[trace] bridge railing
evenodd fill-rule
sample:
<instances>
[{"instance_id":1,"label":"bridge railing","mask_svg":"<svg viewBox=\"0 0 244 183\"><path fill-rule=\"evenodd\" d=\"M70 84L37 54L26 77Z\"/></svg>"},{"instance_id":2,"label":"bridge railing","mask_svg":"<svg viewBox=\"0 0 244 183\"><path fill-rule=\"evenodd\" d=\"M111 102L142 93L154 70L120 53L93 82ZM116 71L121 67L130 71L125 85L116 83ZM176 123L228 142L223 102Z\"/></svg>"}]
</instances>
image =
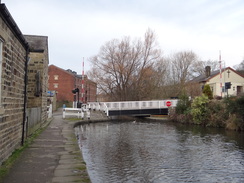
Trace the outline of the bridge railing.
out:
<instances>
[{"instance_id":1,"label":"bridge railing","mask_svg":"<svg viewBox=\"0 0 244 183\"><path fill-rule=\"evenodd\" d=\"M119 110L136 109L142 109L159 108L168 108L167 103L168 102L172 103L171 104L170 107L175 107L177 104L178 100L160 100L158 101L134 101L116 102L105 102L105 103L109 110Z\"/></svg>"},{"instance_id":2,"label":"bridge railing","mask_svg":"<svg viewBox=\"0 0 244 183\"><path fill-rule=\"evenodd\" d=\"M169 103L171 104L170 107L176 107L178 100L174 99L170 100L144 101L131 101L113 102L97 102L89 103L89 108L94 109L92 110L97 110L104 111L108 116L109 111L114 110L124 110L143 109L150 109L154 108L157 109L168 108Z\"/></svg>"}]
</instances>

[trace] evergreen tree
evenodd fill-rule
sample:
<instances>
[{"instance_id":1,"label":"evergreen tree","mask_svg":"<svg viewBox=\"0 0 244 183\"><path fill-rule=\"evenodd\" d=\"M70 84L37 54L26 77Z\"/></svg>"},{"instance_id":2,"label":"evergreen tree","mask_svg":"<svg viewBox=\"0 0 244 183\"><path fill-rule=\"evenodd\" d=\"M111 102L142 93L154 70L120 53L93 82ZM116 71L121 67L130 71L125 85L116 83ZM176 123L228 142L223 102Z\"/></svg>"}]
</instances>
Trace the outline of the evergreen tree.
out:
<instances>
[{"instance_id":1,"label":"evergreen tree","mask_svg":"<svg viewBox=\"0 0 244 183\"><path fill-rule=\"evenodd\" d=\"M213 99L213 93L209 85L207 84L206 84L203 89L203 94L207 96L209 100L210 98L210 100Z\"/></svg>"}]
</instances>

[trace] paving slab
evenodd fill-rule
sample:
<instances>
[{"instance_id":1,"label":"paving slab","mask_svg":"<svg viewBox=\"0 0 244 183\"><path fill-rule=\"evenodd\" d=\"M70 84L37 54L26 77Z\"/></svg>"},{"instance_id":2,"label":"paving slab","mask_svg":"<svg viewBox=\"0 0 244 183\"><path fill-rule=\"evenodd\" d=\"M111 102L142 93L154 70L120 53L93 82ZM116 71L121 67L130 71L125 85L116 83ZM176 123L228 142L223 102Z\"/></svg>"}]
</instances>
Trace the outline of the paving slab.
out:
<instances>
[{"instance_id":1,"label":"paving slab","mask_svg":"<svg viewBox=\"0 0 244 183\"><path fill-rule=\"evenodd\" d=\"M90 182L85 163L82 157L82 155L77 143L73 128L75 121L71 121L66 119L62 119L62 115L61 110L53 114L53 119L46 129L37 137L29 147L24 150L22 154L15 163L10 170L7 176L3 179L3 183L59 183L66 182L64 183L79 182Z\"/></svg>"}]
</instances>

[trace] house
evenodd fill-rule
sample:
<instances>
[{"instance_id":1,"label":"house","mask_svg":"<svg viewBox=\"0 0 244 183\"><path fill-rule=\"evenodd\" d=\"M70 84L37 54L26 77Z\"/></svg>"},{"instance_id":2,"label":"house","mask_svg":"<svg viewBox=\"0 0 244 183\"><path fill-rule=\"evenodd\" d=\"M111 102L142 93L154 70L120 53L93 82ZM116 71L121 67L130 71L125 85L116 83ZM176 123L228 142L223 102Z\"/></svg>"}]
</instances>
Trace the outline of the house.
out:
<instances>
[{"instance_id":1,"label":"house","mask_svg":"<svg viewBox=\"0 0 244 183\"><path fill-rule=\"evenodd\" d=\"M93 102L97 101L97 84L94 82L88 79L86 75L84 77L81 75L77 75L77 73L69 69L65 70L54 65L50 65L48 69L48 73L49 77L48 87L49 91L56 91L57 102L68 102L73 103L71 102L78 101L82 103ZM74 93L71 91L75 89L78 88L78 92ZM82 86L83 84L83 89L84 91L82 93ZM84 79L85 80L83 82L82 79ZM84 84L81 83L84 82Z\"/></svg>"},{"instance_id":2,"label":"house","mask_svg":"<svg viewBox=\"0 0 244 183\"><path fill-rule=\"evenodd\" d=\"M197 77L192 80L191 83L199 83L202 89L205 84L209 84L211 89L213 92L213 96L219 96L224 97L228 95L229 96L237 96L243 93L244 93L244 76L230 67L225 68L221 70L211 71L211 68L207 65L205 74Z\"/></svg>"},{"instance_id":3,"label":"house","mask_svg":"<svg viewBox=\"0 0 244 183\"><path fill-rule=\"evenodd\" d=\"M47 45L46 37L40 39L44 41L44 47L39 40L39 36L24 36L5 5L0 0L0 73L1 77L0 82L0 155L0 165L19 147L24 144L26 138L30 133L32 129L36 129L36 125L38 128L42 122L46 120L47 116L46 106L47 100L44 93L47 91L47 72L48 68ZM41 120L34 124L32 118L37 116L41 116ZM27 109L30 109L31 113Z\"/></svg>"}]
</instances>

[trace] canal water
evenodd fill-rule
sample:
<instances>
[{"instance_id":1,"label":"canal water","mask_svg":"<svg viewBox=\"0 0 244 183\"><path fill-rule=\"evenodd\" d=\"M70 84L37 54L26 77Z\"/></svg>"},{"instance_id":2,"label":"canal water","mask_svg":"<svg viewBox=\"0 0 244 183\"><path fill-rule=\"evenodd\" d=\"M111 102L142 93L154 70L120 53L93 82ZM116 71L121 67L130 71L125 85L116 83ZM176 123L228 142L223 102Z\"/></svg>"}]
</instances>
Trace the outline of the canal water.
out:
<instances>
[{"instance_id":1,"label":"canal water","mask_svg":"<svg viewBox=\"0 0 244 183\"><path fill-rule=\"evenodd\" d=\"M231 131L226 131L222 129L205 128L198 126L191 126L175 124L165 122L161 123L141 122L111 123L111 122L106 123L85 124L76 128L77 135L84 160L85 160L90 178L93 183L122 183L126 182L130 183L134 182L143 183L170 183L187 182L214 183L223 182L230 183L228 182L239 183L244 182L244 134Z\"/></svg>"}]
</instances>

